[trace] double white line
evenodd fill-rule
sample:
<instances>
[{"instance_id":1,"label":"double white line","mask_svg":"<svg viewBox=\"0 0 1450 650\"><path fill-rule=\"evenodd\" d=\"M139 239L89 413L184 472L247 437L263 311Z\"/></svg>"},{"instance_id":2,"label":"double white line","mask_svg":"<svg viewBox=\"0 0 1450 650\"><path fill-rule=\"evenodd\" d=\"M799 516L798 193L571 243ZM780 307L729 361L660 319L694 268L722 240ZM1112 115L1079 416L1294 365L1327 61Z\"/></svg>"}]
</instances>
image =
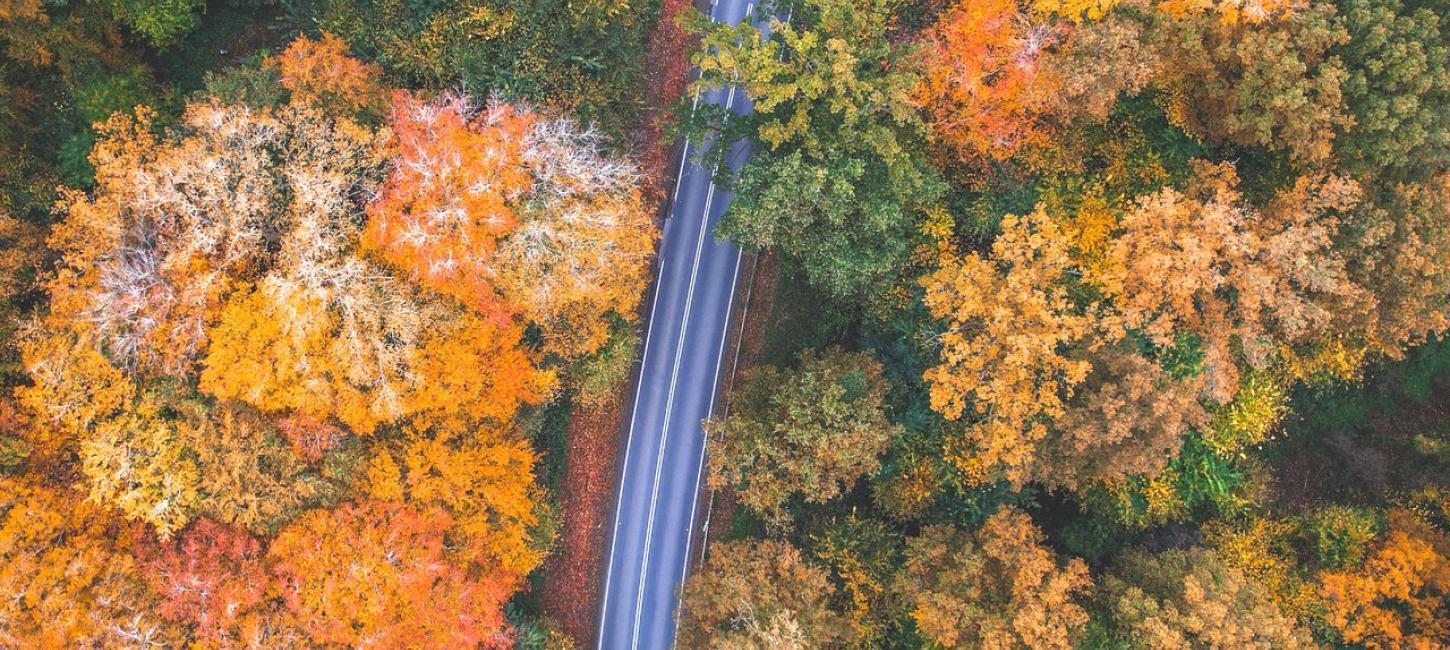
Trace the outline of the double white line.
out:
<instances>
[{"instance_id":1,"label":"double white line","mask_svg":"<svg viewBox=\"0 0 1450 650\"><path fill-rule=\"evenodd\" d=\"M638 648L644 593L650 557L652 535L655 522L663 460L669 438L670 420L698 276L698 271L716 186L711 179L708 186L706 200L702 211L684 312L673 363L663 422L663 426L653 479L635 607L630 648ZM617 546L625 479L628 472L638 408L644 385L642 376L636 392L618 495L601 608L600 631L597 647L603 650L603 628L607 615L613 566ZM681 576L681 583L688 568L689 548L692 541L695 509L698 499L698 486L705 456L702 450L695 480L696 490L692 500L684 557L686 561ZM647 361L662 279L657 281L641 363L643 369ZM724 343L730 329L725 327L719 343L708 413L713 412ZM737 250L726 317L728 321L738 275L741 252ZM678 199L689 151L688 141L682 156L674 198ZM736 87L731 86L727 98L725 119L727 123L735 100ZM749 19L754 10L752 2L747 8L745 19ZM693 108L698 108L700 96L696 95Z\"/></svg>"}]
</instances>

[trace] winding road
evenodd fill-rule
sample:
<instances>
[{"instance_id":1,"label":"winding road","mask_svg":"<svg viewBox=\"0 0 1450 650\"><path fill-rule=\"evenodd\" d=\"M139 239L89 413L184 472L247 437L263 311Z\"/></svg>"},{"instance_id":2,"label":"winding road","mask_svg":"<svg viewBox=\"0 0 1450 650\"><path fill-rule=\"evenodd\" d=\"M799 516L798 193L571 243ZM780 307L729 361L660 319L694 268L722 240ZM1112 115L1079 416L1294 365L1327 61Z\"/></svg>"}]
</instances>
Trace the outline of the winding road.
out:
<instances>
[{"instance_id":1,"label":"winding road","mask_svg":"<svg viewBox=\"0 0 1450 650\"><path fill-rule=\"evenodd\" d=\"M711 171L693 163L698 144L687 143L659 252L659 264L634 401L625 439L601 602L597 647L602 650L668 649L674 643L678 589L690 567L691 545L701 543L695 534L706 441L700 425L715 409L735 287L741 267L741 251L731 243L717 241L712 234L732 197L714 186ZM754 7L748 0L716 0L710 11L711 19L732 24L752 18ZM732 87L706 92L695 101L720 105L737 116L751 110L743 92ZM736 172L750 155L748 144L736 143L724 161Z\"/></svg>"}]
</instances>

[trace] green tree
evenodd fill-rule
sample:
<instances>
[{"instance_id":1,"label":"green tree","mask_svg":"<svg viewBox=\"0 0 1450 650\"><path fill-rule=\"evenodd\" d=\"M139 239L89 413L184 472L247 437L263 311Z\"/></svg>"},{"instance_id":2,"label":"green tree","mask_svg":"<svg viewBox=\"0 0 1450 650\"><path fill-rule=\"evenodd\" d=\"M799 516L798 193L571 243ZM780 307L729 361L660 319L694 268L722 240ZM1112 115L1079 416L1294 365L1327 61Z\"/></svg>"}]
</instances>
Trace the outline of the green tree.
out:
<instances>
[{"instance_id":1,"label":"green tree","mask_svg":"<svg viewBox=\"0 0 1450 650\"><path fill-rule=\"evenodd\" d=\"M1308 517L1306 534L1320 566L1330 570L1338 570L1359 565L1367 553L1370 545L1380 532L1381 524L1376 513L1367 509L1340 505L1330 505L1317 510Z\"/></svg>"},{"instance_id":2,"label":"green tree","mask_svg":"<svg viewBox=\"0 0 1450 650\"><path fill-rule=\"evenodd\" d=\"M94 137L91 122L108 117L111 110L130 110L134 104L159 101L159 89L142 63L142 50L130 44L107 2L42 2L38 0L7 1L0 9L0 130L6 136L0 139L0 209L17 219L38 223L46 221L59 184L87 184L90 172L85 156Z\"/></svg>"},{"instance_id":3,"label":"green tree","mask_svg":"<svg viewBox=\"0 0 1450 650\"><path fill-rule=\"evenodd\" d=\"M879 456L899 430L885 418L884 398L887 388L880 364L866 356L832 349L821 352L807 350L801 354L798 368L789 371L767 366L750 369L731 397L729 416L708 421L705 430L719 439L711 452L708 479L713 487L735 486L742 502L770 516L793 494L801 493L808 502L821 503L835 497L857 479L876 470Z\"/></svg>"},{"instance_id":4,"label":"green tree","mask_svg":"<svg viewBox=\"0 0 1450 650\"><path fill-rule=\"evenodd\" d=\"M494 89L509 97L523 96L578 115L583 123L597 122L613 136L622 136L635 126L645 103L640 97L649 39L643 37L655 19L658 3L602 0L502 0L483 2L472 0L431 0L420 2L395 2L391 0L327 0L300 6L318 8L317 26L343 39L354 50L381 65L391 76L434 88L456 83L465 87Z\"/></svg>"},{"instance_id":5,"label":"green tree","mask_svg":"<svg viewBox=\"0 0 1450 650\"><path fill-rule=\"evenodd\" d=\"M835 583L839 584L838 600L841 604L849 632L848 647L865 649L889 646L891 633L897 621L891 605L891 581L900 563L904 539L893 524L877 518L858 517L854 514L830 521L818 531L809 535L809 552L831 571Z\"/></svg>"},{"instance_id":6,"label":"green tree","mask_svg":"<svg viewBox=\"0 0 1450 650\"><path fill-rule=\"evenodd\" d=\"M792 6L792 21L772 20L768 37L746 21L733 26L711 21L692 13L686 24L702 38L694 60L701 70L697 91L739 83L751 98L755 114L749 124L771 152L799 147L815 157L843 149L865 148L895 168L909 163L903 137L922 127L910 96L919 77L909 64L911 50L894 43L889 30L891 4L885 0L808 0Z\"/></svg>"},{"instance_id":7,"label":"green tree","mask_svg":"<svg viewBox=\"0 0 1450 650\"><path fill-rule=\"evenodd\" d=\"M110 0L110 5L115 16L143 36L155 46L164 47L174 44L200 24L200 15L205 9L205 0Z\"/></svg>"},{"instance_id":8,"label":"green tree","mask_svg":"<svg viewBox=\"0 0 1450 650\"><path fill-rule=\"evenodd\" d=\"M922 137L922 124L909 95L918 78L909 62L912 51L889 38L889 4L883 0L813 0L795 6L792 22L774 21L769 38L748 24L729 26L694 17L689 25L701 35L701 48L694 60L703 72L696 91L738 83L751 96L755 113L731 127L731 133L745 133L765 145L743 171L737 197L720 229L722 234L743 245L778 250L800 265L811 283L839 298L858 297L890 274L904 260L912 228L923 206L933 205L941 191L933 170L911 152ZM702 111L693 119L697 128L719 116Z\"/></svg>"},{"instance_id":9,"label":"green tree","mask_svg":"<svg viewBox=\"0 0 1450 650\"><path fill-rule=\"evenodd\" d=\"M736 197L719 231L726 237L747 246L782 251L801 266L810 282L837 297L852 297L888 277L908 253L913 218L909 208L891 188L883 166L868 158L833 152L818 159L799 150L779 156L765 155L743 170Z\"/></svg>"},{"instance_id":10,"label":"green tree","mask_svg":"<svg viewBox=\"0 0 1450 650\"><path fill-rule=\"evenodd\" d=\"M1437 15L1431 6L1407 5L1399 0L1344 0L1339 4L1351 39L1337 51L1348 66L1349 75L1343 86L1345 99L1356 121L1338 141L1345 158L1368 173L1380 170L1398 177L1424 176L1444 169L1450 158L1450 31L1445 26L1446 17Z\"/></svg>"}]
</instances>

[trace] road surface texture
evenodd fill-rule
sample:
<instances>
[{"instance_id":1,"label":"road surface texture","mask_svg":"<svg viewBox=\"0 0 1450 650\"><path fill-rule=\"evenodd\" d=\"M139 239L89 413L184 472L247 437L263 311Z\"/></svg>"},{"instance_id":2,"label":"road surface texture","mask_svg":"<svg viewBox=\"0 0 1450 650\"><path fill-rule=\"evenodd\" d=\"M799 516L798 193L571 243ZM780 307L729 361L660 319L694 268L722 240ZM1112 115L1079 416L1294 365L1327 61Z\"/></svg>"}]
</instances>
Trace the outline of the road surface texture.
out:
<instances>
[{"instance_id":1,"label":"road surface texture","mask_svg":"<svg viewBox=\"0 0 1450 650\"><path fill-rule=\"evenodd\" d=\"M602 650L667 649L673 644L678 590L689 568L692 544L701 542L694 533L705 449L701 423L714 412L733 296L740 269L741 251L731 243L717 241L712 234L731 198L713 185L711 171L694 164L697 144L688 142L660 249L658 270L634 402L624 439L625 449L608 552L597 645ZM716 0L710 18L732 24L749 18L755 8L748 0ZM704 93L698 101L721 105L738 115L750 111L744 93L731 88ZM750 154L747 144L737 142L724 161L737 171Z\"/></svg>"}]
</instances>

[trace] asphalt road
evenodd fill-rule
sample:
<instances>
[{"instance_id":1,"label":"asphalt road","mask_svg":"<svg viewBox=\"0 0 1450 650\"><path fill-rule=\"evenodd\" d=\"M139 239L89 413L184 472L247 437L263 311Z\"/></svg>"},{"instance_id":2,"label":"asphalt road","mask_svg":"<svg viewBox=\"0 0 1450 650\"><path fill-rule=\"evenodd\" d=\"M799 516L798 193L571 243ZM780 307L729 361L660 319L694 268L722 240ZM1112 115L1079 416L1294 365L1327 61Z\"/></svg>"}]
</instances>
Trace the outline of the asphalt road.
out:
<instances>
[{"instance_id":1,"label":"asphalt road","mask_svg":"<svg viewBox=\"0 0 1450 650\"><path fill-rule=\"evenodd\" d=\"M601 649L668 649L674 641L678 590L689 568L692 545L700 541L695 533L705 449L701 424L715 409L732 301L740 270L741 252L732 243L716 241L712 232L731 201L728 193L715 189L710 171L692 163L698 145L689 143L660 247L658 270L634 402L627 429L602 595L597 647ZM749 0L717 0L710 13L713 20L736 23L754 14ZM705 93L698 101L721 105L739 115L750 111L744 93L732 88ZM736 171L750 155L747 145L736 144L725 160Z\"/></svg>"}]
</instances>

